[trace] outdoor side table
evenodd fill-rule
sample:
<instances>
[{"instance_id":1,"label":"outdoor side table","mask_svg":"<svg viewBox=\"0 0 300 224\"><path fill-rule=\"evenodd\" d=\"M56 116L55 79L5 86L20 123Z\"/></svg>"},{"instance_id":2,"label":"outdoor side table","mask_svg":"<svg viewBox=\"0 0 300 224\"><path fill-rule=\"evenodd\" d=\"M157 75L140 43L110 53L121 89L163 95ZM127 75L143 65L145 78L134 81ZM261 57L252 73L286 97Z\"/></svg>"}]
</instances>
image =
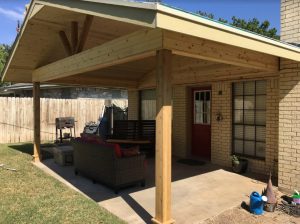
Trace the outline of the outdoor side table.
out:
<instances>
[{"instance_id":1,"label":"outdoor side table","mask_svg":"<svg viewBox=\"0 0 300 224\"><path fill-rule=\"evenodd\" d=\"M73 147L71 146L58 146L60 147L55 147L53 151L54 157L54 162L62 166L66 166L73 165Z\"/></svg>"}]
</instances>

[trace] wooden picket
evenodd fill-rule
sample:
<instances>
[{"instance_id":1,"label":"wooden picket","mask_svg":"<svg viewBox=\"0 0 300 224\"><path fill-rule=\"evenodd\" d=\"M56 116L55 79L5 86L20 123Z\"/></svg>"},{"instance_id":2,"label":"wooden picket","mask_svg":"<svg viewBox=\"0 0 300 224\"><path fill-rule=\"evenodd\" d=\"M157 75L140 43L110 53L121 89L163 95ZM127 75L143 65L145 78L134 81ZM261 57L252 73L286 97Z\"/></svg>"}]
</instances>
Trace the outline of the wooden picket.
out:
<instances>
[{"instance_id":1,"label":"wooden picket","mask_svg":"<svg viewBox=\"0 0 300 224\"><path fill-rule=\"evenodd\" d=\"M93 121L97 121L105 103L105 99L57 99L41 98L41 141L55 141L55 117L75 117L76 123L76 136L79 136L83 129L86 122ZM0 97L0 143L9 143L28 142L33 140L33 102L32 98ZM123 105L127 105L127 100L114 100Z\"/></svg>"}]
</instances>

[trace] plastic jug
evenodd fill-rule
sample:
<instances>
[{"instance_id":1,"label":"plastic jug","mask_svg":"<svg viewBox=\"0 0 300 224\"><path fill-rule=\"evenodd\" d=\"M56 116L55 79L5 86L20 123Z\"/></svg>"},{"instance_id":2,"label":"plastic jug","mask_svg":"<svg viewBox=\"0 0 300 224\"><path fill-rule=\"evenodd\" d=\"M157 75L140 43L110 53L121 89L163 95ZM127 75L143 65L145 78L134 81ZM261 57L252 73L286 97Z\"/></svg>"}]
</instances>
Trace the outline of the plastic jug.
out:
<instances>
[{"instance_id":1,"label":"plastic jug","mask_svg":"<svg viewBox=\"0 0 300 224\"><path fill-rule=\"evenodd\" d=\"M264 201L261 195L257 192L252 192L252 194L250 196L250 212L256 215L260 215L263 214L263 209Z\"/></svg>"}]
</instances>

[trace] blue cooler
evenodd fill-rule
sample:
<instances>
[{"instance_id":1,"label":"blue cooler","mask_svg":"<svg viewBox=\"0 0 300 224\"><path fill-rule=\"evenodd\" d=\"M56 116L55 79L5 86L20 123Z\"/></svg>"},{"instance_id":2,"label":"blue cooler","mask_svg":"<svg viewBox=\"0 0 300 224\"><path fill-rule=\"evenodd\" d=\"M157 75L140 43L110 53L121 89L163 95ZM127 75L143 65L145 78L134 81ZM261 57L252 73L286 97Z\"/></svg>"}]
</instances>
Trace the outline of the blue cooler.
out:
<instances>
[{"instance_id":1,"label":"blue cooler","mask_svg":"<svg viewBox=\"0 0 300 224\"><path fill-rule=\"evenodd\" d=\"M256 215L260 215L263 214L263 208L264 202L261 195L257 192L253 192L250 196L250 212Z\"/></svg>"}]
</instances>

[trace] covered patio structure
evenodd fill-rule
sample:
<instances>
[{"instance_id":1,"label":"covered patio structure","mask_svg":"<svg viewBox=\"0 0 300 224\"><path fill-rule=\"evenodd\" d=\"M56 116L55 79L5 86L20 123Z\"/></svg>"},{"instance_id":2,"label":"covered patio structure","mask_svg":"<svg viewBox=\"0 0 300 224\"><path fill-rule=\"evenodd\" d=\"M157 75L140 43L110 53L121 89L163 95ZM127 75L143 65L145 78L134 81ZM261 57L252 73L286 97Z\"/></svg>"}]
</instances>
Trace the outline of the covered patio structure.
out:
<instances>
[{"instance_id":1,"label":"covered patio structure","mask_svg":"<svg viewBox=\"0 0 300 224\"><path fill-rule=\"evenodd\" d=\"M156 89L156 139L155 162L155 215L152 223L162 224L173 223L171 211L171 166L172 144L178 133L184 132L188 126L176 128L178 124L174 116L180 109L185 110L185 104L180 106L180 99L187 97L187 93L174 90L179 87L191 88L212 85L213 91L211 99L217 104L212 104L211 116L212 133L217 139L212 139L211 146L220 150L211 152L212 161L227 166L230 153L222 151L224 146L228 150L232 148L231 135L232 109L225 107L231 104L231 89L224 88L233 82L247 80L268 80L268 90L271 89L273 95L267 95L271 101L272 117L267 118L267 149L273 149L272 153L266 155L264 162L256 162L260 167L262 163L267 163L266 168L275 159L279 160L278 170L279 184L287 188L286 178L282 178L284 171L280 161L281 149L278 145L278 128L283 120L278 111L287 109L288 104L279 104L288 93L293 87L287 85L283 77L288 71L288 62L300 62L299 48L225 25L157 3L142 3L122 1L88 0L75 1L69 0L32 0L22 28L16 41L10 58L5 68L3 80L13 82L29 82L34 84L34 161L42 160L40 150L40 102L39 89L40 83L50 83L70 85L122 88L132 92L144 89ZM129 99L129 110L138 111ZM222 120L218 121L217 117L222 111ZM286 89L285 93L281 96L278 91ZM186 116L183 123L188 124L189 120Z\"/></svg>"}]
</instances>

